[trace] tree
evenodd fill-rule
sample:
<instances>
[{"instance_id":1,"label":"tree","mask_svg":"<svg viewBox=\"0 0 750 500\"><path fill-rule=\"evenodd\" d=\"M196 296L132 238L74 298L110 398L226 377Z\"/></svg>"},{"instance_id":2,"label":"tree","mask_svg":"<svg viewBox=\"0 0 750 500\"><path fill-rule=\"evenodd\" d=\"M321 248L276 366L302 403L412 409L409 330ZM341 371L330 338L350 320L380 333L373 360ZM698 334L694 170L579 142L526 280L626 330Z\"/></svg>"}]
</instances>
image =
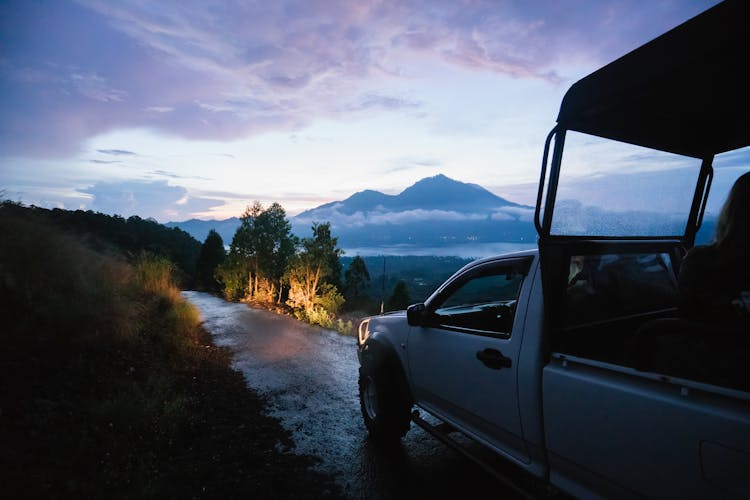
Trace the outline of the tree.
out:
<instances>
[{"instance_id":1,"label":"tree","mask_svg":"<svg viewBox=\"0 0 750 500\"><path fill-rule=\"evenodd\" d=\"M196 266L196 272L199 285L212 292L220 291L222 287L221 283L217 280L216 273L217 267L221 265L226 259L226 253L221 236L212 228L201 247Z\"/></svg>"},{"instance_id":2,"label":"tree","mask_svg":"<svg viewBox=\"0 0 750 500\"><path fill-rule=\"evenodd\" d=\"M269 286L269 293L276 296L277 302L281 302L283 278L291 258L294 254L297 240L291 233L291 225L286 218L286 214L282 206L274 202L268 209L264 210L255 217L254 228L256 275L256 282L255 293L258 294L258 280L265 280Z\"/></svg>"},{"instance_id":3,"label":"tree","mask_svg":"<svg viewBox=\"0 0 750 500\"><path fill-rule=\"evenodd\" d=\"M255 222L257 218L263 210L262 204L256 200L252 205L247 207L240 219L241 223L234 235L230 247L230 260L235 266L235 271L243 270L247 275L247 294L252 296L257 285L257 275L258 265L256 251L257 245L255 227Z\"/></svg>"},{"instance_id":4,"label":"tree","mask_svg":"<svg viewBox=\"0 0 750 500\"><path fill-rule=\"evenodd\" d=\"M290 259L294 254L297 240L291 233L291 225L286 218L286 214L282 206L276 202L266 209L256 200L251 207L249 205L241 217L241 223L234 235L229 254L229 266L223 269L223 275L235 285L244 284L244 290L239 296L248 296L256 300L281 301L283 293L283 278ZM240 273L245 273L240 279ZM238 295L235 291L231 295Z\"/></svg>"},{"instance_id":5,"label":"tree","mask_svg":"<svg viewBox=\"0 0 750 500\"><path fill-rule=\"evenodd\" d=\"M343 303L344 299L338 292L336 286L332 284L332 274L341 269L339 258L342 252L337 246L337 238L331 236L330 223L314 223L312 227L313 238L304 238L301 242L301 251L293 258L285 279L290 285L288 304L296 310L299 315L312 322L327 325L322 322L332 320L331 316ZM315 320L320 317L320 321Z\"/></svg>"},{"instance_id":6,"label":"tree","mask_svg":"<svg viewBox=\"0 0 750 500\"><path fill-rule=\"evenodd\" d=\"M393 292L389 298L386 305L387 310L391 311L396 310L401 310L405 309L409 306L411 299L408 291L407 284L404 280L398 280L395 285Z\"/></svg>"},{"instance_id":7,"label":"tree","mask_svg":"<svg viewBox=\"0 0 750 500\"><path fill-rule=\"evenodd\" d=\"M217 267L216 272L217 279L223 286L225 298L228 300L240 300L247 294L249 278L249 271L246 260L239 258L238 254L230 250L223 264Z\"/></svg>"},{"instance_id":8,"label":"tree","mask_svg":"<svg viewBox=\"0 0 750 500\"><path fill-rule=\"evenodd\" d=\"M369 286L371 278L364 260L359 256L355 256L344 274L344 295L347 301L360 299Z\"/></svg>"}]
</instances>

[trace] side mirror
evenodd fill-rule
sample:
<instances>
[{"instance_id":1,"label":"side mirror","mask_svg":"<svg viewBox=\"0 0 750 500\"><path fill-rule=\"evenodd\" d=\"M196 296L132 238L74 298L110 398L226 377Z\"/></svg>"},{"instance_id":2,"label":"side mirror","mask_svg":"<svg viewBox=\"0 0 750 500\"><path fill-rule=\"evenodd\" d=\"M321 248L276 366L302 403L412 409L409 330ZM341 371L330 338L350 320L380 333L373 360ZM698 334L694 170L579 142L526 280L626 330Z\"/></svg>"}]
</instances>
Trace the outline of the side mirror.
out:
<instances>
[{"instance_id":1,"label":"side mirror","mask_svg":"<svg viewBox=\"0 0 750 500\"><path fill-rule=\"evenodd\" d=\"M410 326L421 326L425 325L426 321L427 308L424 303L419 303L411 305L407 308L407 321Z\"/></svg>"}]
</instances>

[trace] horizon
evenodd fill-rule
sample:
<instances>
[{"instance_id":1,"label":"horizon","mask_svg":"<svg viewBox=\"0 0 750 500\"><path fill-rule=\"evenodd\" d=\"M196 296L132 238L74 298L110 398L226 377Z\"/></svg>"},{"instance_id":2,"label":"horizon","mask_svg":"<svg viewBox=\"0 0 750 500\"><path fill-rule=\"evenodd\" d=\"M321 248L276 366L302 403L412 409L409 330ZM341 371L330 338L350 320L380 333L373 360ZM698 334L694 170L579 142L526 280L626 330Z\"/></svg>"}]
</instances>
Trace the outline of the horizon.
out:
<instances>
[{"instance_id":1,"label":"horizon","mask_svg":"<svg viewBox=\"0 0 750 500\"><path fill-rule=\"evenodd\" d=\"M0 189L8 199L47 208L82 209L167 222L193 219L218 220L239 216L254 201L282 204L290 217L370 188L392 196L421 179L441 173L460 182L480 185L493 194L524 205L534 205L544 139L554 124L562 97L573 82L718 3L714 0L691 2L604 2L517 4L479 1L468 9L454 2L433 2L428 10L412 2L357 3L284 1L273 5L228 5L221 9L186 3L144 5L128 1L109 3L87 0L40 5L16 0L3 6L1 81L4 89L0 111ZM595 186L598 173L582 177L582 184Z\"/></svg>"}]
</instances>

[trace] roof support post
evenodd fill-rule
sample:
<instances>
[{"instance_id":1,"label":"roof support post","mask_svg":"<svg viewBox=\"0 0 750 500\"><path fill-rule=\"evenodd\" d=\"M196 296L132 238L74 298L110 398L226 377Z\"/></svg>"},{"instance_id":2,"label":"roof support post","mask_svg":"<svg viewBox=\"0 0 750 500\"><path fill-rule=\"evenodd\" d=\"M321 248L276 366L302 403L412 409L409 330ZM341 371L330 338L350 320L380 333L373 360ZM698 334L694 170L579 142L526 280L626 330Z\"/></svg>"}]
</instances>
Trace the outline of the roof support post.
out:
<instances>
[{"instance_id":1,"label":"roof support post","mask_svg":"<svg viewBox=\"0 0 750 500\"><path fill-rule=\"evenodd\" d=\"M687 223L685 233L685 243L688 248L694 245L696 234L699 229L702 222L711 185L713 177L713 166L712 168L713 155L703 159Z\"/></svg>"},{"instance_id":2,"label":"roof support post","mask_svg":"<svg viewBox=\"0 0 750 500\"><path fill-rule=\"evenodd\" d=\"M561 167L562 157L566 133L565 128L558 128L554 137L554 145L546 196L544 207L544 212L540 237L543 238L550 235L555 202Z\"/></svg>"}]
</instances>

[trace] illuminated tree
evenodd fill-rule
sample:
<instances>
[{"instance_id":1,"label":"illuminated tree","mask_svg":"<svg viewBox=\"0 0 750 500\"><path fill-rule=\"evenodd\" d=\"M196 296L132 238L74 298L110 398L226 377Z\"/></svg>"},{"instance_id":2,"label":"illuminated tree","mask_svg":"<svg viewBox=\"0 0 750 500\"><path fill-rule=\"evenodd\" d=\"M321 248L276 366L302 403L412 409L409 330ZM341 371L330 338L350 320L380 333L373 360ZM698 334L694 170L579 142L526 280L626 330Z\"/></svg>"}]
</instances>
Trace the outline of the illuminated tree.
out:
<instances>
[{"instance_id":1,"label":"illuminated tree","mask_svg":"<svg viewBox=\"0 0 750 500\"><path fill-rule=\"evenodd\" d=\"M332 321L332 316L345 301L334 284L334 273L340 272L339 256L343 253L337 246L337 238L331 236L329 223L314 223L312 227L313 238L304 238L301 242L301 251L293 258L286 275L286 280L290 285L288 304L295 309L299 317L328 327Z\"/></svg>"}]
</instances>

